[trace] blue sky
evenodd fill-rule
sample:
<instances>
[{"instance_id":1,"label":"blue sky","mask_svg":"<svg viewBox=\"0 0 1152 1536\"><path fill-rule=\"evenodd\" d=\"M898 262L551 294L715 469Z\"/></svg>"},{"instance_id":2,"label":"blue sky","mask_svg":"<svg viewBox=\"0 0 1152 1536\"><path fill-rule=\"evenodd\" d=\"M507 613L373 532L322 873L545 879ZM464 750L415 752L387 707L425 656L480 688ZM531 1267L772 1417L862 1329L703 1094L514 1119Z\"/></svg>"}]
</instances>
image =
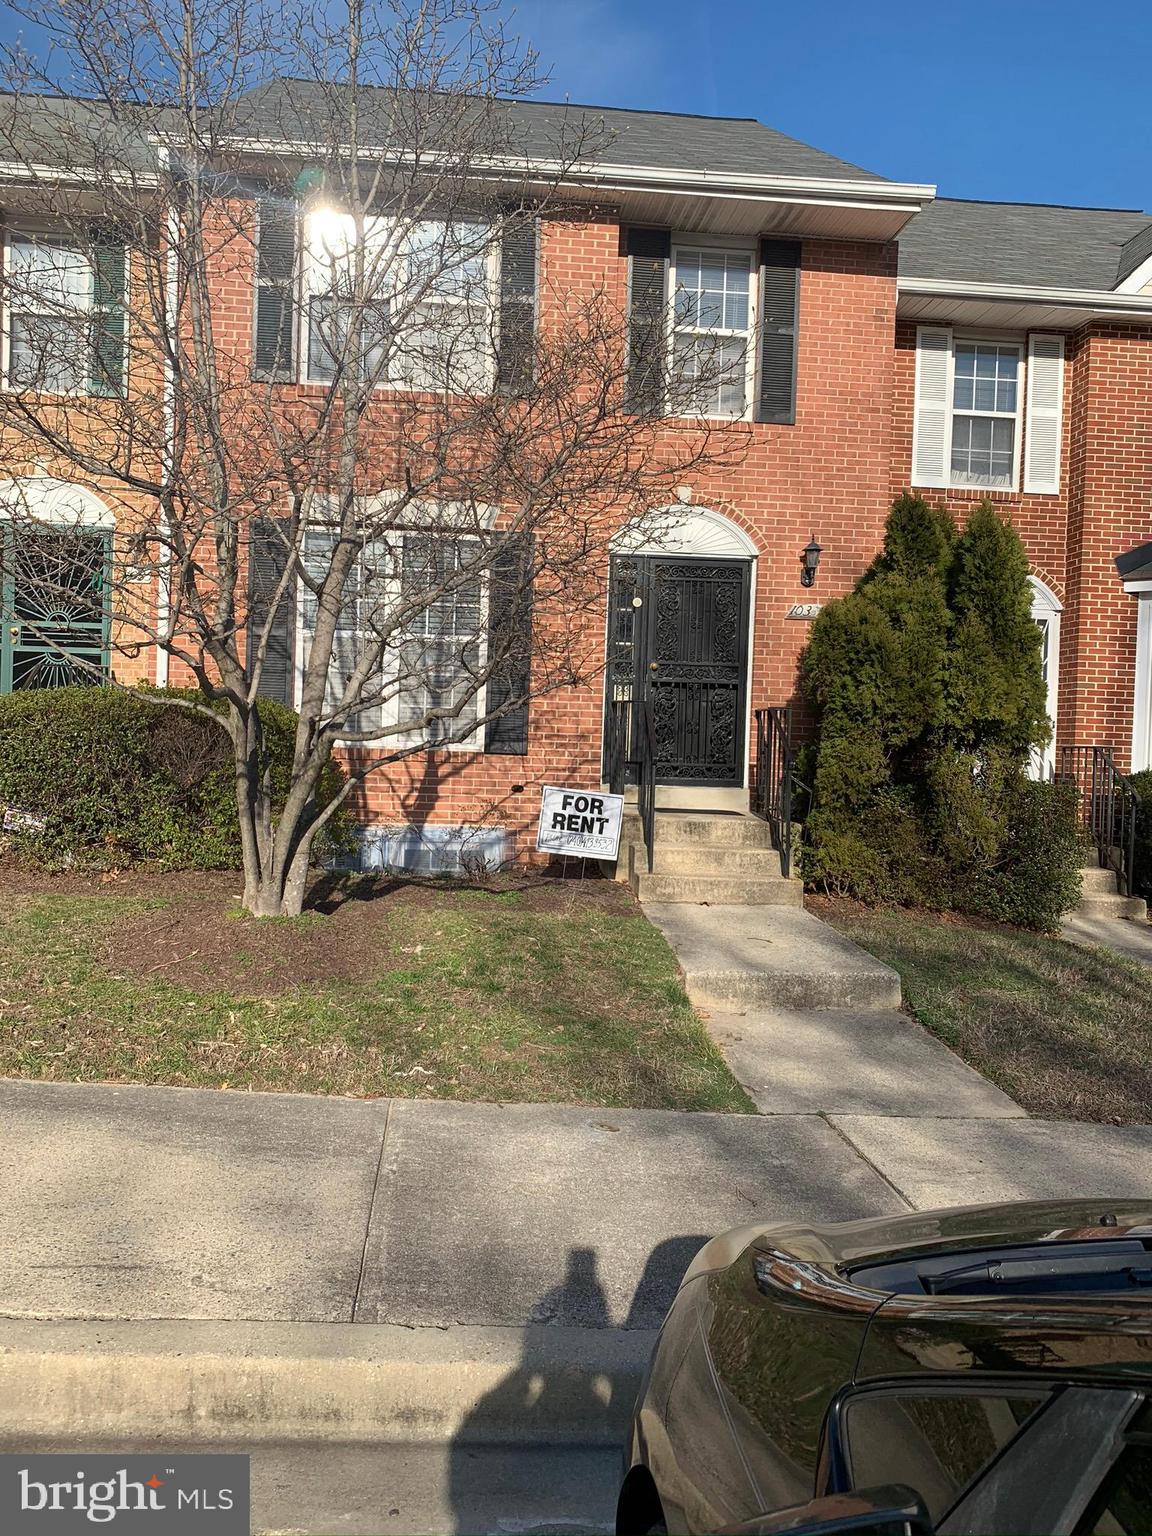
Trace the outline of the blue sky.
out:
<instances>
[{"instance_id":1,"label":"blue sky","mask_svg":"<svg viewBox=\"0 0 1152 1536\"><path fill-rule=\"evenodd\" d=\"M1064 0L969 0L963 5L933 0L617 0L514 0L512 25L538 48L551 78L542 98L707 114L757 117L782 131L891 178L938 183L940 195L1152 209L1152 25L1148 7L1123 0L1107 6Z\"/></svg>"}]
</instances>

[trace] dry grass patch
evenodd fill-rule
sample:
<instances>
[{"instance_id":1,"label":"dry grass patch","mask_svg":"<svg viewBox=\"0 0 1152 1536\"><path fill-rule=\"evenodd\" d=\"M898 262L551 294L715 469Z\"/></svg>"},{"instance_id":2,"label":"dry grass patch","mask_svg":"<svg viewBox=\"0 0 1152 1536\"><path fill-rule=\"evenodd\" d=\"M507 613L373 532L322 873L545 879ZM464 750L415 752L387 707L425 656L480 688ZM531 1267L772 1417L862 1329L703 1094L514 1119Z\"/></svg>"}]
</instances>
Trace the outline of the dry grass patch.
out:
<instances>
[{"instance_id":1,"label":"dry grass patch","mask_svg":"<svg viewBox=\"0 0 1152 1536\"><path fill-rule=\"evenodd\" d=\"M1036 1116L1120 1124L1152 1121L1152 970L1114 952L1081 948L1056 939L1012 928L899 909L872 909L826 900L813 904L821 917L901 973L906 1005L929 1030Z\"/></svg>"},{"instance_id":2,"label":"dry grass patch","mask_svg":"<svg viewBox=\"0 0 1152 1536\"><path fill-rule=\"evenodd\" d=\"M31 881L20 875L0 897L0 1075L67 1081L98 1080L332 1093L746 1111L752 1108L687 1003L670 949L623 889L609 882L505 881L481 888L438 882L345 880L324 882L315 894L319 906L297 919L257 922L238 909L235 877L128 877L113 883L81 879Z\"/></svg>"}]
</instances>

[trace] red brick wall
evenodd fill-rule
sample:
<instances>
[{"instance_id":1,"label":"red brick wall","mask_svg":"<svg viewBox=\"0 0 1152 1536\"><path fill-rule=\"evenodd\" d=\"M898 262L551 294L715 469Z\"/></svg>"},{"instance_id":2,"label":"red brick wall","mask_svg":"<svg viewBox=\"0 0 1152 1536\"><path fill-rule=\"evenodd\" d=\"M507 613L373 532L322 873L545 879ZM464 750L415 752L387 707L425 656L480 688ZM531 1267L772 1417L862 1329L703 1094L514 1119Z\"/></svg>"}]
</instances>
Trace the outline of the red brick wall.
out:
<instances>
[{"instance_id":1,"label":"red brick wall","mask_svg":"<svg viewBox=\"0 0 1152 1536\"><path fill-rule=\"evenodd\" d=\"M1136 602L1124 593L1113 564L1116 555L1152 537L1152 328L1114 325L1088 328L1066 340L1061 492L1055 496L955 490L925 492L949 505L961 524L970 508L986 497L1011 518L1024 543L1033 570L1062 600L1057 742L1110 745L1127 764L1131 741L1135 648ZM910 484L916 324L900 321L896 333L894 494Z\"/></svg>"},{"instance_id":2,"label":"red brick wall","mask_svg":"<svg viewBox=\"0 0 1152 1536\"><path fill-rule=\"evenodd\" d=\"M747 533L757 548L751 706L785 703L795 694L796 664L809 626L785 618L790 604L847 592L875 551L889 498L892 457L892 337L895 320L895 247L843 242L806 242L803 251L800 291L797 416L794 427L727 423L719 429L733 444L738 462L694 479L692 501L723 512ZM364 822L504 823L520 837L535 826L540 783L554 781L599 782L603 685L599 677L589 686L562 689L532 701L528 756L498 756L456 749L423 755L372 774L356 804L356 813ZM624 311L627 268L620 251L618 224L605 222L547 224L543 232L541 258L541 325L563 325L564 296L589 297L598 291ZM800 586L800 552L814 532L825 548L815 589ZM599 663L603 656L604 612L600 603L586 612L587 640ZM240 315L235 332L238 362L246 359L251 318ZM307 400L308 389L285 389L285 399Z\"/></svg>"},{"instance_id":3,"label":"red brick wall","mask_svg":"<svg viewBox=\"0 0 1152 1536\"><path fill-rule=\"evenodd\" d=\"M1069 740L1114 746L1123 766L1129 762L1135 676L1136 599L1124 592L1113 563L1117 555L1152 538L1152 327L1111 324L1088 327L1075 339L1076 361L1071 412L1071 485L1068 551L1068 592L1063 624L1063 648L1068 672L1060 703L1065 714L1060 735Z\"/></svg>"}]
</instances>

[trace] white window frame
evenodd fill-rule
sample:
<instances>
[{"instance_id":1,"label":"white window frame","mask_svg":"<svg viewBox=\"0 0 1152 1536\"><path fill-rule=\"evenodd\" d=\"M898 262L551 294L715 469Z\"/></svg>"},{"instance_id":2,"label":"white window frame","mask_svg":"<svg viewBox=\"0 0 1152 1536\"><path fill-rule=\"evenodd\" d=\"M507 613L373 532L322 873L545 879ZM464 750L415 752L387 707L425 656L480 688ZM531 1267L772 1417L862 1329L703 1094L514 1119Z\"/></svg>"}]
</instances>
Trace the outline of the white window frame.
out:
<instances>
[{"instance_id":1,"label":"white window frame","mask_svg":"<svg viewBox=\"0 0 1152 1536\"><path fill-rule=\"evenodd\" d=\"M399 732L394 729L402 717L403 693L397 689L393 696L382 701L381 736L369 738L337 738L337 744L351 750L373 751L380 746L401 748L423 742L423 732ZM390 537L399 550L397 568L383 583L384 602L391 608L402 599L402 582L403 544L407 537L420 538L446 537L460 539L479 539L474 532L415 527L407 530L392 530ZM311 641L304 619L307 588L302 580L297 585L294 634L293 703L298 711L301 704L307 645ZM477 723L465 738L455 741L426 743L428 750L454 752L483 752L483 721L486 710L487 684L486 679L472 700ZM477 645L478 649L478 669L482 672L487 663L489 574L486 568L475 575L480 587ZM382 675L387 656L382 658ZM385 689L391 684L385 679Z\"/></svg>"},{"instance_id":2,"label":"white window frame","mask_svg":"<svg viewBox=\"0 0 1152 1536\"><path fill-rule=\"evenodd\" d=\"M1055 771L1059 686L1061 626L1062 605L1052 590L1038 577L1030 575L1029 580L1032 591L1031 615L1034 622L1046 625L1047 645L1046 709L1052 728L1052 734L1045 747L1032 750L1028 767L1029 776L1039 779L1050 778Z\"/></svg>"},{"instance_id":3,"label":"white window frame","mask_svg":"<svg viewBox=\"0 0 1152 1536\"><path fill-rule=\"evenodd\" d=\"M104 399L109 397L91 388L91 379L87 388L67 390L38 389L30 392L29 386L14 383L11 378L11 320L13 312L10 295L6 290L0 298L0 391L19 394L32 392L46 398ZM70 244L69 232L49 222L19 220L3 225L1 246L5 283L12 268L12 241L35 239L66 245ZM125 296L123 322L123 369L126 376L129 348L130 307L127 300L131 276L129 249L124 247L124 276ZM95 311L95 267L89 262L92 288L86 313L90 317Z\"/></svg>"},{"instance_id":4,"label":"white window frame","mask_svg":"<svg viewBox=\"0 0 1152 1536\"><path fill-rule=\"evenodd\" d=\"M323 290L312 286L312 277L316 262L309 234L309 220L317 215L317 210L305 210L302 220L303 232L299 243L297 323L296 346L298 384L314 388L326 388L332 381L311 375L311 299L323 296ZM492 238L485 256L485 277L486 301L484 306L483 325L487 340L483 362L483 390L492 394L496 384L498 340L497 332L500 267L500 240ZM387 377L379 379L373 386L374 391L391 391L409 394L444 394L441 388L411 384L398 374L390 371ZM395 228L396 221L388 221L385 216L372 216L368 222L376 229ZM454 302L451 297L440 296L422 303ZM431 224L444 221L428 220Z\"/></svg>"},{"instance_id":5,"label":"white window frame","mask_svg":"<svg viewBox=\"0 0 1152 1536\"><path fill-rule=\"evenodd\" d=\"M1124 582L1124 591L1137 598L1136 644L1131 761L1132 772L1152 768L1152 580Z\"/></svg>"},{"instance_id":6,"label":"white window frame","mask_svg":"<svg viewBox=\"0 0 1152 1536\"><path fill-rule=\"evenodd\" d=\"M749 289L747 343L745 366L745 407L740 414L671 412L669 400L665 402L665 415L685 420L703 420L727 422L753 421L758 371L758 350L760 284L756 245L751 242L688 234L673 236L668 264L665 300L665 343L670 375L674 365L676 333L680 328L676 325L675 306L679 257L682 252L708 252L716 254L747 256L749 261ZM740 331L703 329L696 334L712 335L722 339L738 338L746 334Z\"/></svg>"},{"instance_id":7,"label":"white window frame","mask_svg":"<svg viewBox=\"0 0 1152 1536\"><path fill-rule=\"evenodd\" d=\"M1023 404L1026 385L1026 352L1024 342L1018 339L992 335L953 332L948 364L949 372L946 441L946 468L949 487L958 490L1011 493L1019 490L1022 458ZM956 351L960 345L1014 350L1018 357L1015 412L960 410L955 405ZM955 478L952 467L953 432L957 416L1013 421L1013 445L1011 478L1009 485Z\"/></svg>"}]
</instances>

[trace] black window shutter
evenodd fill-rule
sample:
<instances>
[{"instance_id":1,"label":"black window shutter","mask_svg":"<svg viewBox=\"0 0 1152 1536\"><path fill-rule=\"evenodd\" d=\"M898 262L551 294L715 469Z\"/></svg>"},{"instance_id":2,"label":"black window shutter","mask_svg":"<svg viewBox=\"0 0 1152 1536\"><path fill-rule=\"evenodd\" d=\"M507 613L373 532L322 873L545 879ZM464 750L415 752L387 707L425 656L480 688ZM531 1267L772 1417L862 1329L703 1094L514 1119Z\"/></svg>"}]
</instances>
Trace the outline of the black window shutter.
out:
<instances>
[{"instance_id":1,"label":"black window shutter","mask_svg":"<svg viewBox=\"0 0 1152 1536\"><path fill-rule=\"evenodd\" d=\"M502 231L499 298L499 342L497 364L497 387L502 394L522 397L529 393L534 380L534 361L538 275L539 220L521 215L510 217Z\"/></svg>"},{"instance_id":2,"label":"black window shutter","mask_svg":"<svg viewBox=\"0 0 1152 1536\"><path fill-rule=\"evenodd\" d=\"M797 241L765 239L760 242L760 371L756 421L790 425L795 423L797 324L801 246Z\"/></svg>"},{"instance_id":3,"label":"black window shutter","mask_svg":"<svg viewBox=\"0 0 1152 1536\"><path fill-rule=\"evenodd\" d=\"M268 380L291 381L295 375L295 315L294 292L296 272L298 209L294 198L266 193L257 197L256 311L253 373L256 377Z\"/></svg>"},{"instance_id":4,"label":"black window shutter","mask_svg":"<svg viewBox=\"0 0 1152 1536\"><path fill-rule=\"evenodd\" d=\"M624 409L634 414L649 417L663 414L665 397L667 278L671 249L671 236L668 230L628 227L622 233L623 252L628 257L629 321L628 375Z\"/></svg>"},{"instance_id":5,"label":"black window shutter","mask_svg":"<svg viewBox=\"0 0 1152 1536\"><path fill-rule=\"evenodd\" d=\"M120 395L124 387L125 304L126 296L126 250L122 235L111 224L93 225L90 236L93 259L94 285L93 297L91 371L90 388L95 395Z\"/></svg>"},{"instance_id":6,"label":"black window shutter","mask_svg":"<svg viewBox=\"0 0 1152 1536\"><path fill-rule=\"evenodd\" d=\"M287 519L256 520L252 525L249 549L249 595L247 641L248 645L247 664L250 672L255 662L255 652L275 594L290 558L291 521ZM294 671L296 591L295 583L289 583L281 599L276 617L271 627L260 682L260 695L295 707Z\"/></svg>"},{"instance_id":7,"label":"black window shutter","mask_svg":"<svg viewBox=\"0 0 1152 1536\"><path fill-rule=\"evenodd\" d=\"M496 658L487 680L486 712L509 708L487 722L484 751L496 754L523 755L527 753L532 624L532 580L535 542L532 534L523 534L506 539L494 553L489 584L488 619L488 655Z\"/></svg>"}]
</instances>

